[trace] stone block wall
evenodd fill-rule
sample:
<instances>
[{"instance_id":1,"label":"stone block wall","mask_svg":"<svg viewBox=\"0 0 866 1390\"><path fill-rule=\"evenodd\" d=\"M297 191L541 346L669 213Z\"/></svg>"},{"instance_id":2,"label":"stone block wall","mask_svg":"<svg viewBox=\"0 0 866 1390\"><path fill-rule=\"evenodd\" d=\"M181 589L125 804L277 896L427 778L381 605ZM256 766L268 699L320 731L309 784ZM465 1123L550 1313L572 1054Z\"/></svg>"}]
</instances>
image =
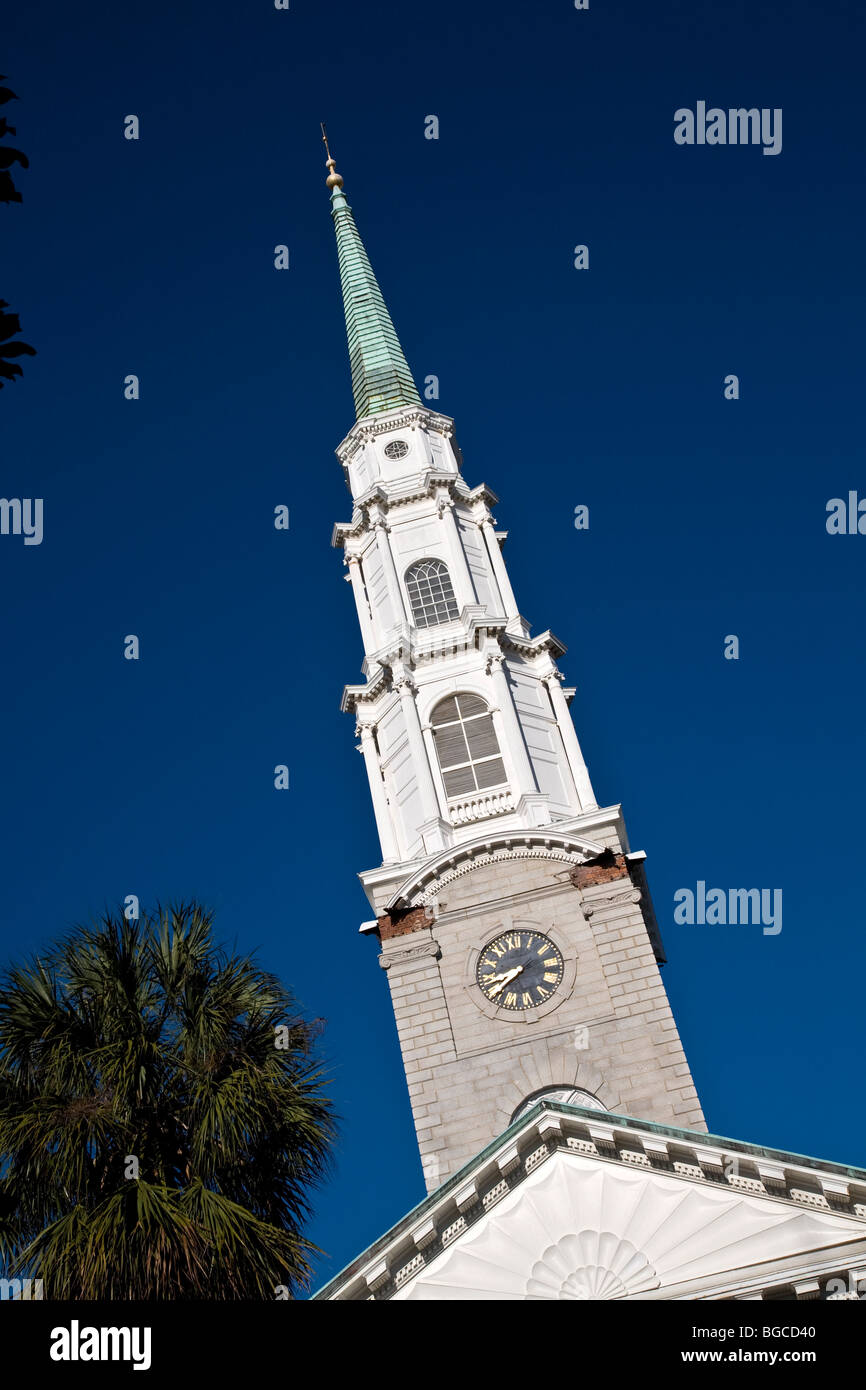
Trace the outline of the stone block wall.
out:
<instances>
[{"instance_id":1,"label":"stone block wall","mask_svg":"<svg viewBox=\"0 0 866 1390\"><path fill-rule=\"evenodd\" d=\"M380 919L381 963L387 971L428 1191L432 1190L500 1134L524 1099L545 1087L574 1086L594 1093L608 1110L693 1129L707 1128L663 985L648 924L654 920L646 891L634 882L624 857L614 852L593 864L573 866L535 849L515 847L443 884L435 906ZM566 964L564 980L547 1004L517 1015L489 1003L474 982L479 951L500 932L520 926L546 933L558 944Z\"/></svg>"}]
</instances>

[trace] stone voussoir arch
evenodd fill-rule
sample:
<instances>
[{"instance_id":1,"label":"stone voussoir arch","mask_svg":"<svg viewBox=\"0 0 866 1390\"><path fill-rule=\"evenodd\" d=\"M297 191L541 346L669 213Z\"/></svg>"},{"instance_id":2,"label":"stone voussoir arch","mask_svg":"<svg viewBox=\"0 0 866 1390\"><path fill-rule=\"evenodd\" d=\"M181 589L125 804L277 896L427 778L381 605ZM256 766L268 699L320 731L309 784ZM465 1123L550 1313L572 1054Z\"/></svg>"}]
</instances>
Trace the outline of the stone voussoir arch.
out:
<instances>
[{"instance_id":1,"label":"stone voussoir arch","mask_svg":"<svg viewBox=\"0 0 866 1390\"><path fill-rule=\"evenodd\" d=\"M508 860L539 859L568 864L579 865L602 855L606 848L604 844L571 834L553 835L545 826L544 832L505 832L450 847L405 879L389 904L389 908L419 907L432 905L444 887L477 868Z\"/></svg>"}]
</instances>

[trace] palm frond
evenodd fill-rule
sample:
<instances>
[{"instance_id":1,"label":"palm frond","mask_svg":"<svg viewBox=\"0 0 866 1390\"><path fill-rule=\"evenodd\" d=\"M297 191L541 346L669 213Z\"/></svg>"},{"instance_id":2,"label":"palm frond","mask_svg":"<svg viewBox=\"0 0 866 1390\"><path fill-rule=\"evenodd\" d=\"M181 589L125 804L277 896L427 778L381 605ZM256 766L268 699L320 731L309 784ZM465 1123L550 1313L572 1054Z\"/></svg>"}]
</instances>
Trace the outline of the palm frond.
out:
<instances>
[{"instance_id":1,"label":"palm frond","mask_svg":"<svg viewBox=\"0 0 866 1390\"><path fill-rule=\"evenodd\" d=\"M290 991L251 957L226 952L214 939L212 914L192 902L158 910L153 917L130 923L120 912L70 933L36 959L7 967L0 979L0 1258L7 1268L43 1278L49 1298L272 1298L278 1284L301 1290L309 1276L311 1248L302 1235L313 1190L326 1172L336 1133L325 1073L313 1047L318 1029L305 1020ZM285 1046L274 1046L278 1027Z\"/></svg>"}]
</instances>

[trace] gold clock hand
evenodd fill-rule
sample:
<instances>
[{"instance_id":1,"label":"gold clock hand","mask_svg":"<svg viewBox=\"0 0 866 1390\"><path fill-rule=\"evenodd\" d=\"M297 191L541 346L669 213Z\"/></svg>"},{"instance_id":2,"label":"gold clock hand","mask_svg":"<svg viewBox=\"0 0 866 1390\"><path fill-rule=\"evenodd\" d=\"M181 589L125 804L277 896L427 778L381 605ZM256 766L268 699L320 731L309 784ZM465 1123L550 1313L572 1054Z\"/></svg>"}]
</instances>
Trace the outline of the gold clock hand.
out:
<instances>
[{"instance_id":1,"label":"gold clock hand","mask_svg":"<svg viewBox=\"0 0 866 1390\"><path fill-rule=\"evenodd\" d=\"M521 965L507 972L501 977L501 982L487 995L491 999L501 991L507 983L508 983L523 971L524 967Z\"/></svg>"}]
</instances>

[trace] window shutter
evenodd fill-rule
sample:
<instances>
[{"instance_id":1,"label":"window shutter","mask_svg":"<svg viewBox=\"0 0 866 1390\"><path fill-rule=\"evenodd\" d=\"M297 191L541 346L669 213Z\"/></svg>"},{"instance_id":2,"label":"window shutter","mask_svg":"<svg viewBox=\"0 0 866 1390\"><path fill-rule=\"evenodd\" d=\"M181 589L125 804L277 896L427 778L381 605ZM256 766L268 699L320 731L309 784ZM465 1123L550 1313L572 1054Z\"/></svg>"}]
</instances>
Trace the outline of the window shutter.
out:
<instances>
[{"instance_id":1,"label":"window shutter","mask_svg":"<svg viewBox=\"0 0 866 1390\"><path fill-rule=\"evenodd\" d=\"M470 756L473 761L496 755L500 752L491 714L486 714L482 717L473 719L465 724L465 732L468 743Z\"/></svg>"},{"instance_id":2,"label":"window shutter","mask_svg":"<svg viewBox=\"0 0 866 1390\"><path fill-rule=\"evenodd\" d=\"M442 772L446 791L448 797L469 794L476 790L472 767L468 765L455 770Z\"/></svg>"},{"instance_id":3,"label":"window shutter","mask_svg":"<svg viewBox=\"0 0 866 1390\"><path fill-rule=\"evenodd\" d=\"M459 714L464 720L487 713L487 707L483 699L473 694L461 693L454 699L459 703Z\"/></svg>"},{"instance_id":4,"label":"window shutter","mask_svg":"<svg viewBox=\"0 0 866 1390\"><path fill-rule=\"evenodd\" d=\"M434 738L440 762L440 766L444 769L453 767L454 765L468 762L470 757L467 747L462 724L456 723L434 729Z\"/></svg>"},{"instance_id":5,"label":"window shutter","mask_svg":"<svg viewBox=\"0 0 866 1390\"><path fill-rule=\"evenodd\" d=\"M475 765L474 770L477 780L479 789L491 788L506 782L504 765L500 757L496 757Z\"/></svg>"},{"instance_id":6,"label":"window shutter","mask_svg":"<svg viewBox=\"0 0 866 1390\"><path fill-rule=\"evenodd\" d=\"M507 781L492 716L484 700L475 694L459 693L441 700L431 713L431 722L436 750L447 796L454 797L504 785Z\"/></svg>"},{"instance_id":7,"label":"window shutter","mask_svg":"<svg viewBox=\"0 0 866 1390\"><path fill-rule=\"evenodd\" d=\"M458 715L456 697L450 696L439 702L434 711L431 718L431 722L434 727L442 724L454 722L458 719Z\"/></svg>"}]
</instances>

